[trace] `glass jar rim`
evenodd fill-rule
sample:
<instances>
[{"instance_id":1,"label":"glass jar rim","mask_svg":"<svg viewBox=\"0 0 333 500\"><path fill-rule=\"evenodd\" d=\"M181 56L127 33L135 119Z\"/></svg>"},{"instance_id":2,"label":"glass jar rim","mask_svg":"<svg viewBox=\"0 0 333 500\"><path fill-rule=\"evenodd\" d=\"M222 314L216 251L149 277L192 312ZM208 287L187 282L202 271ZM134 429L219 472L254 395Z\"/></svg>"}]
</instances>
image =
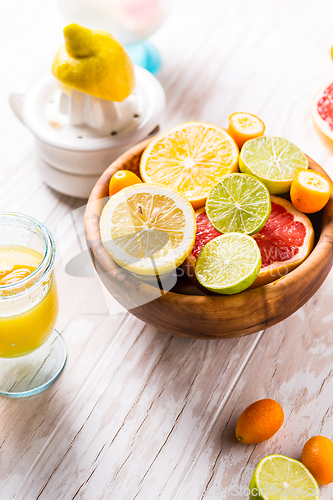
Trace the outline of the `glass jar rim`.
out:
<instances>
[{"instance_id":1,"label":"glass jar rim","mask_svg":"<svg viewBox=\"0 0 333 500\"><path fill-rule=\"evenodd\" d=\"M26 293L28 293L39 284L42 279L52 270L55 258L55 243L52 235L48 228L34 218L24 214L16 212L0 211L0 228L2 219L8 219L14 222L22 221L27 223L26 229L31 229L31 226L37 230L37 233L41 235L45 245L45 252L42 260L36 269L30 274L28 276L17 282L6 285L0 285L0 292L10 292L14 290L18 287L23 287L22 291L15 294L15 296L21 296ZM13 295L10 296L0 297L0 299L13 298ZM32 284L30 287L24 288L31 280Z\"/></svg>"}]
</instances>

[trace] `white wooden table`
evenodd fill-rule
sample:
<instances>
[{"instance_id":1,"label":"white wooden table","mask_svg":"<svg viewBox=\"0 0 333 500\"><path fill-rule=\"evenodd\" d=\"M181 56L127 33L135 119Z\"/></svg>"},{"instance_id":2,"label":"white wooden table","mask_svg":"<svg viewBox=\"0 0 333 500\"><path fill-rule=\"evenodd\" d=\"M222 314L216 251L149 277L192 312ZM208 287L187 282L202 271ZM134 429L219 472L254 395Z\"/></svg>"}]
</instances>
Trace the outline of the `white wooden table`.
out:
<instances>
[{"instance_id":1,"label":"white wooden table","mask_svg":"<svg viewBox=\"0 0 333 500\"><path fill-rule=\"evenodd\" d=\"M299 459L304 442L311 436L321 434L333 439L333 410L332 273L319 291L305 306L286 321L266 331L240 339L215 341L192 340L157 331L124 312L110 315L102 288L97 278L73 278L66 275L58 255L57 272L61 305L57 328L62 332L69 350L68 363L62 375L50 390L38 397L22 401L0 399L0 498L23 500L157 500L223 498L245 498L250 478L260 458L275 451ZM333 175L333 161L315 135L309 112L310 102L317 91L333 74L333 63L331 59L333 4L330 0L204 0L177 0L173 13L153 39L163 55L164 63L159 78L166 91L168 107L161 125L163 129L186 120L202 120L225 126L230 112L249 111L264 119L268 134L284 136L294 142ZM84 202L55 193L42 183L32 159L30 134L11 112L7 96L49 71L53 55L62 41L63 24L54 2L42 0L14 0L0 5L1 68L0 91L0 210L20 211L37 218L48 226L56 238L59 221ZM271 441L255 446L238 444L234 436L234 427L239 414L249 403L264 397L278 399L285 411L285 425ZM326 498L333 498L326 487Z\"/></svg>"}]
</instances>

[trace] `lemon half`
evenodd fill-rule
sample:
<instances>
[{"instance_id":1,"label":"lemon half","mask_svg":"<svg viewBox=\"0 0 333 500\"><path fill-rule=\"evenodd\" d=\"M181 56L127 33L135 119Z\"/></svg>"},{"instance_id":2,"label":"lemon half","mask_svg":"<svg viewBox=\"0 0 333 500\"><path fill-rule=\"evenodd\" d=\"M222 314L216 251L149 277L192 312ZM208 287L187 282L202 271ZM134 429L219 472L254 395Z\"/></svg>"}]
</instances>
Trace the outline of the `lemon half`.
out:
<instances>
[{"instance_id":1,"label":"lemon half","mask_svg":"<svg viewBox=\"0 0 333 500\"><path fill-rule=\"evenodd\" d=\"M169 189L149 184L140 184L125 188L110 198L103 211L100 222L101 237L104 246L115 262L121 266L137 274L146 276L163 275L171 272L184 261L189 254L193 246L196 233L196 223L194 211L190 203L175 192Z\"/></svg>"}]
</instances>

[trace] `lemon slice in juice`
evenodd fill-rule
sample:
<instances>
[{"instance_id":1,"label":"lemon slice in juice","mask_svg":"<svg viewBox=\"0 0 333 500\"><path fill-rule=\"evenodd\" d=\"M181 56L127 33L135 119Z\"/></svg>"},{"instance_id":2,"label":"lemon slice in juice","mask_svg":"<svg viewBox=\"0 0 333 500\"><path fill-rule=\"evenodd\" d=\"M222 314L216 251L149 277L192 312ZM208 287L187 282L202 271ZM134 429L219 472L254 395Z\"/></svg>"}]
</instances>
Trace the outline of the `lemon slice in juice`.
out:
<instances>
[{"instance_id":1,"label":"lemon slice in juice","mask_svg":"<svg viewBox=\"0 0 333 500\"><path fill-rule=\"evenodd\" d=\"M104 246L114 260L121 266L139 275L152 276L158 274L162 275L171 272L184 261L190 252L194 243L196 231L195 213L190 203L172 190L158 186L143 183L125 188L112 196L103 210L100 222L101 237Z\"/></svg>"},{"instance_id":2,"label":"lemon slice in juice","mask_svg":"<svg viewBox=\"0 0 333 500\"><path fill-rule=\"evenodd\" d=\"M206 203L206 212L210 221L215 228L222 233L231 232L239 232L247 234L253 234L259 231L265 224L271 212L271 208L270 193L264 184L256 178L250 175L239 173L234 173L224 176L221 180L211 191Z\"/></svg>"},{"instance_id":3,"label":"lemon slice in juice","mask_svg":"<svg viewBox=\"0 0 333 500\"><path fill-rule=\"evenodd\" d=\"M195 273L199 283L209 290L218 293L231 295L242 291L249 287L255 280L259 273L261 266L261 256L259 248L254 239L247 235L239 233L226 233L212 240L205 245L198 257L195 267Z\"/></svg>"},{"instance_id":4,"label":"lemon slice in juice","mask_svg":"<svg viewBox=\"0 0 333 500\"><path fill-rule=\"evenodd\" d=\"M143 153L140 164L141 178L146 182L153 183L173 189L190 201L195 209L202 207L212 187L227 173L238 171L238 148L235 142L226 131L214 125L198 122L189 122L177 126L154 138Z\"/></svg>"},{"instance_id":5,"label":"lemon slice in juice","mask_svg":"<svg viewBox=\"0 0 333 500\"><path fill-rule=\"evenodd\" d=\"M283 138L267 136L262 136L247 141L243 146L240 154L239 165L241 172L249 173L257 177L267 186L271 194L281 194L289 191L293 179L296 173L300 169L308 169L308 161L305 155L297 146Z\"/></svg>"},{"instance_id":6,"label":"lemon slice in juice","mask_svg":"<svg viewBox=\"0 0 333 500\"><path fill-rule=\"evenodd\" d=\"M255 471L250 483L250 500L289 500L297 498L300 500L319 500L320 497L318 484L307 468L299 461L280 455L272 455L264 458L260 461Z\"/></svg>"}]
</instances>

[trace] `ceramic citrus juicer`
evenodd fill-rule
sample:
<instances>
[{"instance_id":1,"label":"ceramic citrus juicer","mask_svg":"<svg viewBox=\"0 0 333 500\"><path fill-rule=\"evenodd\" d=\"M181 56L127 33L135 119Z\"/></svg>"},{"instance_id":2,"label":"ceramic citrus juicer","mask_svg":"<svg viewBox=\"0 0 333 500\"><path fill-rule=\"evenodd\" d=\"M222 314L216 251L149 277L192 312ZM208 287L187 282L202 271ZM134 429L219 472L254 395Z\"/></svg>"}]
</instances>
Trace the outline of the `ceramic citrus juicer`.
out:
<instances>
[{"instance_id":1,"label":"ceramic citrus juicer","mask_svg":"<svg viewBox=\"0 0 333 500\"><path fill-rule=\"evenodd\" d=\"M53 62L52 73L35 83L25 95L15 94L10 95L10 103L14 112L34 135L34 154L35 162L45 183L55 190L68 195L83 198L87 198L98 179L105 169L126 150L146 137L156 129L165 107L165 93L160 83L150 72L133 64L122 46L107 32L90 30L72 23L64 29L65 43L59 50Z\"/></svg>"}]
</instances>

